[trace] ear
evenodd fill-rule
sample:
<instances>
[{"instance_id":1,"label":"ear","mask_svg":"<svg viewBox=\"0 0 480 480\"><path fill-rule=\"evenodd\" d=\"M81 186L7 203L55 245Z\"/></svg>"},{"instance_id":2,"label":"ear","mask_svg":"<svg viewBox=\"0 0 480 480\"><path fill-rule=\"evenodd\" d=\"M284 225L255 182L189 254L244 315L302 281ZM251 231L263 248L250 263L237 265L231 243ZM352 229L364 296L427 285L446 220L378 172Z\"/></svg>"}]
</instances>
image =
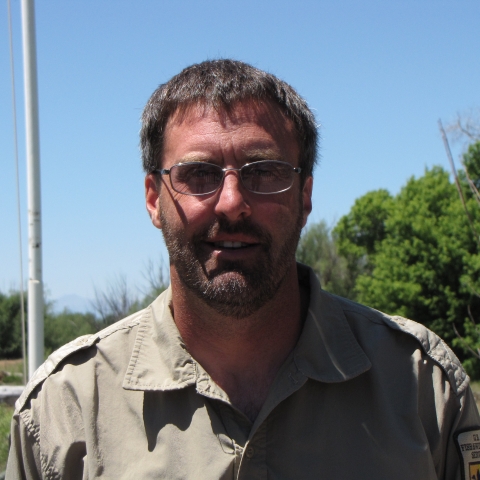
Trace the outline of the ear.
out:
<instances>
[{"instance_id":1,"label":"ear","mask_svg":"<svg viewBox=\"0 0 480 480\"><path fill-rule=\"evenodd\" d=\"M160 206L159 190L157 187L156 178L154 174L148 174L145 178L145 185L146 207L149 214L152 222L155 227L161 229L160 211L159 204Z\"/></svg>"},{"instance_id":2,"label":"ear","mask_svg":"<svg viewBox=\"0 0 480 480\"><path fill-rule=\"evenodd\" d=\"M303 187L302 196L303 218L303 223L302 228L306 225L308 217L312 210L312 201L311 196L312 198L313 182L313 178L311 176L307 178Z\"/></svg>"}]
</instances>

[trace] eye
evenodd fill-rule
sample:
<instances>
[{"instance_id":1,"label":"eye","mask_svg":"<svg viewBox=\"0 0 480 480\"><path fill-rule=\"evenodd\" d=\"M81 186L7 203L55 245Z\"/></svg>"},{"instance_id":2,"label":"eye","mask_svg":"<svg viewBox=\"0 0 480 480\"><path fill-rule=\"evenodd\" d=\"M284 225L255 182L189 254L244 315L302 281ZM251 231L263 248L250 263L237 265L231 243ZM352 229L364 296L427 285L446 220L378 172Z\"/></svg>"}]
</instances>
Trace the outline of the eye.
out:
<instances>
[{"instance_id":1,"label":"eye","mask_svg":"<svg viewBox=\"0 0 480 480\"><path fill-rule=\"evenodd\" d=\"M244 168L244 173L249 176L256 176L260 177L264 176L268 176L272 174L274 169L273 169L271 165L267 164L264 163L266 162L257 162L259 163L255 163L251 164Z\"/></svg>"},{"instance_id":2,"label":"eye","mask_svg":"<svg viewBox=\"0 0 480 480\"><path fill-rule=\"evenodd\" d=\"M171 177L174 188L182 193L187 192L196 194L200 194L215 190L221 182L223 177L222 169L216 165L203 162L193 162L195 163L183 164L178 164L175 168L174 176Z\"/></svg>"},{"instance_id":3,"label":"eye","mask_svg":"<svg viewBox=\"0 0 480 480\"><path fill-rule=\"evenodd\" d=\"M216 169L206 166L199 166L192 168L192 170L191 175L197 178L201 178L209 176L216 173Z\"/></svg>"},{"instance_id":4,"label":"eye","mask_svg":"<svg viewBox=\"0 0 480 480\"><path fill-rule=\"evenodd\" d=\"M262 161L260 162L251 164L246 168L244 173L246 177L262 179L274 179L283 178L290 175L289 166L277 161Z\"/></svg>"},{"instance_id":5,"label":"eye","mask_svg":"<svg viewBox=\"0 0 480 480\"><path fill-rule=\"evenodd\" d=\"M270 176L274 174L274 170L270 167L263 166L259 166L257 167L253 167L249 172L249 174L253 176L266 177Z\"/></svg>"}]
</instances>

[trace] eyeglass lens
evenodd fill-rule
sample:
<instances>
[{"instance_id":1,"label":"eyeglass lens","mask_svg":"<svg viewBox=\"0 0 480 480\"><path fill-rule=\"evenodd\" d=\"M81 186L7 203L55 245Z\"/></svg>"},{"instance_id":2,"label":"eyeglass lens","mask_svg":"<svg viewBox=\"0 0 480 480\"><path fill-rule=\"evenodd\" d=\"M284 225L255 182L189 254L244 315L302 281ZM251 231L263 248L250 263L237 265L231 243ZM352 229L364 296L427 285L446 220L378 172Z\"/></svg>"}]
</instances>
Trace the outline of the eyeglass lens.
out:
<instances>
[{"instance_id":1,"label":"eyeglass lens","mask_svg":"<svg viewBox=\"0 0 480 480\"><path fill-rule=\"evenodd\" d=\"M170 175L172 186L179 193L194 195L198 195L211 193L218 189L223 180L225 172L220 166L204 162L191 162L193 163L180 164L173 166L170 171ZM256 193L276 193L286 190L291 187L293 181L294 169L290 164L279 161L261 161L245 165L240 170L240 174L243 185L249 190Z\"/></svg>"}]
</instances>

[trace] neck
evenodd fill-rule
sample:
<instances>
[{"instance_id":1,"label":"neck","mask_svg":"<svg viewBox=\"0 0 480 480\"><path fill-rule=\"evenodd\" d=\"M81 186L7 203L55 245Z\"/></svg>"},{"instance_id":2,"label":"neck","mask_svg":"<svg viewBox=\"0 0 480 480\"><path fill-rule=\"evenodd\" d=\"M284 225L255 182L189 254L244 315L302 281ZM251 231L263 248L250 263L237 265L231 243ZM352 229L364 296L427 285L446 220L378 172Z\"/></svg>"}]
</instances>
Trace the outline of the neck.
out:
<instances>
[{"instance_id":1,"label":"neck","mask_svg":"<svg viewBox=\"0 0 480 480\"><path fill-rule=\"evenodd\" d=\"M278 370L295 346L301 331L303 322L301 294L297 277L296 266L295 262L274 297L249 317L239 319L223 317L196 297L181 284L177 276L172 271L172 305L175 322L190 354L199 362L212 378L227 394L234 405L241 410L252 420L256 417L267 396L269 389Z\"/></svg>"}]
</instances>

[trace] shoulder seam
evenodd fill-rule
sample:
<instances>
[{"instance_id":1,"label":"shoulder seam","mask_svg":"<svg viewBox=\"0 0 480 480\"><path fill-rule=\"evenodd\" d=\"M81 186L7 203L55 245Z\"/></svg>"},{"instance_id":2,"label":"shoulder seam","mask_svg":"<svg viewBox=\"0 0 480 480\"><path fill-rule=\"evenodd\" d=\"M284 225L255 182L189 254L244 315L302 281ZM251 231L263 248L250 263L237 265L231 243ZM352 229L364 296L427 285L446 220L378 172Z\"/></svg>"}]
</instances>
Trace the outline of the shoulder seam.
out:
<instances>
[{"instance_id":1,"label":"shoulder seam","mask_svg":"<svg viewBox=\"0 0 480 480\"><path fill-rule=\"evenodd\" d=\"M463 369L458 359L445 342L439 336L422 324L413 321L400 316L391 316L366 306L369 311L377 313L382 324L388 327L402 332L414 338L420 345L425 354L431 358L443 370L449 381L456 395L460 395L468 385L469 381L469 377ZM418 326L424 330L428 338L421 338L409 327L409 323ZM375 321L359 308L348 308L342 308L345 312L349 311L361 315L370 321ZM436 341L432 346L432 340Z\"/></svg>"},{"instance_id":2,"label":"shoulder seam","mask_svg":"<svg viewBox=\"0 0 480 480\"><path fill-rule=\"evenodd\" d=\"M140 320L146 309L144 309L94 334L86 335L79 337L63 346L51 354L47 359L36 371L28 383L23 392L15 404L16 409L19 413L23 409L30 396L36 388L46 380L57 368L60 363L76 352L90 348L98 342L119 331L133 328L140 323Z\"/></svg>"}]
</instances>

